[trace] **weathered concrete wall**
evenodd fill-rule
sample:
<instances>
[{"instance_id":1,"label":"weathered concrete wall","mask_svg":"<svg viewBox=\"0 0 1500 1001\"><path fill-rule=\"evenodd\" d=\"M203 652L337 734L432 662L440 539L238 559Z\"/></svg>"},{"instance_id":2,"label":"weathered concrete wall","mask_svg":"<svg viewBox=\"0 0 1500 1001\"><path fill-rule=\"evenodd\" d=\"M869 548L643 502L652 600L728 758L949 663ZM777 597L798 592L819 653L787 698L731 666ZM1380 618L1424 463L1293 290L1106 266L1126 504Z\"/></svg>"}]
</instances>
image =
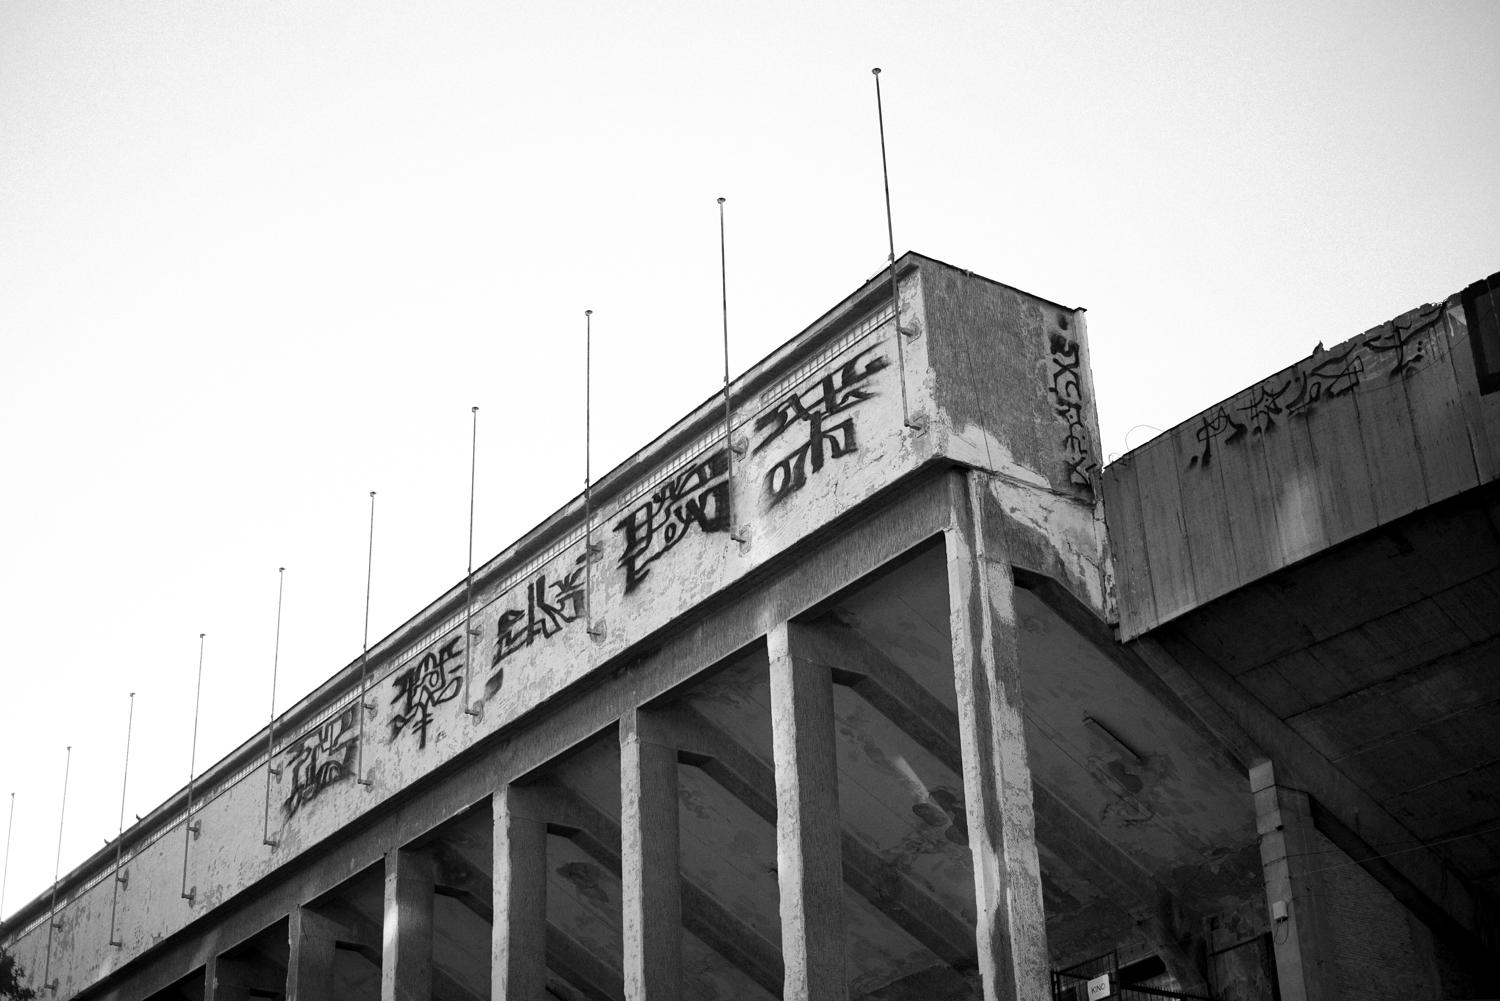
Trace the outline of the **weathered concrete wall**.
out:
<instances>
[{"instance_id":1,"label":"weathered concrete wall","mask_svg":"<svg viewBox=\"0 0 1500 1001\"><path fill-rule=\"evenodd\" d=\"M1500 477L1500 393L1483 392L1464 304L1457 294L1444 303L1426 305L1306 359L1246 389L1126 455L1104 472L1105 509L1118 570L1121 631L1128 639L1274 571L1411 512Z\"/></svg>"},{"instance_id":2,"label":"weathered concrete wall","mask_svg":"<svg viewBox=\"0 0 1500 1001\"><path fill-rule=\"evenodd\" d=\"M38 983L55 977L62 998L97 982L439 769L611 663L622 663L655 634L925 466L943 462L981 466L1005 477L1001 502L1017 525L1019 558L1049 570L1098 610L1108 593L1092 474L1098 439L1081 314L910 254L900 262L900 331L891 319L888 279L880 275L735 383L730 448L726 448L719 396L597 484L588 534L595 556L587 560L580 498L479 571L467 631L464 587L457 586L373 649L366 668L353 664L285 716L268 763L264 733L204 776L192 808L197 834L187 835L181 806L163 808L126 834L128 883L116 890L106 852L67 878L50 945L44 900L24 909L7 942ZM1067 535L1061 558L1044 541Z\"/></svg>"},{"instance_id":3,"label":"weathered concrete wall","mask_svg":"<svg viewBox=\"0 0 1500 1001\"><path fill-rule=\"evenodd\" d=\"M1105 531L1097 499L1101 451L1084 311L1062 306L959 269L943 266L923 269L921 294L931 336L930 393L937 407L930 424L937 451L962 464L987 470L999 476L996 489L1008 518L1008 542L1013 563L1056 579L1103 617L1112 618L1112 572L1105 557Z\"/></svg>"}]
</instances>

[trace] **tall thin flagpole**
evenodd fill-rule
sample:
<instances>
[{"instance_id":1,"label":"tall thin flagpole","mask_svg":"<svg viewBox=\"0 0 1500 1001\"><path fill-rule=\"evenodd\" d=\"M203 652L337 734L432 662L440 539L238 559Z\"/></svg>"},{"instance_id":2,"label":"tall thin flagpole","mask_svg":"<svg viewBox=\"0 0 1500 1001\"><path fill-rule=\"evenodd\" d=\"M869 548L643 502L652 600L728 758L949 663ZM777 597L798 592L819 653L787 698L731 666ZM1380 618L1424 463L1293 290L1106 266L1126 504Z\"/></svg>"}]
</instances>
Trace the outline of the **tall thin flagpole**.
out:
<instances>
[{"instance_id":1,"label":"tall thin flagpole","mask_svg":"<svg viewBox=\"0 0 1500 1001\"><path fill-rule=\"evenodd\" d=\"M5 891L8 883L8 862L12 836L15 807L15 793L13 790L10 795L10 804L5 855L4 858L3 873L0 873L0 921L2 921L5 913L4 906Z\"/></svg>"},{"instance_id":2,"label":"tall thin flagpole","mask_svg":"<svg viewBox=\"0 0 1500 1001\"><path fill-rule=\"evenodd\" d=\"M129 705L122 777L122 790L116 849L115 871L112 901L109 945L121 948L123 941L115 939L115 927L118 897L120 886L128 884L128 877L122 877L121 871L123 844L123 821L125 813L126 794L128 786L128 769L133 721L133 708L135 693L131 692L129 696Z\"/></svg>"},{"instance_id":3,"label":"tall thin flagpole","mask_svg":"<svg viewBox=\"0 0 1500 1001\"><path fill-rule=\"evenodd\" d=\"M194 720L185 819L185 834L181 898L187 900L190 907L194 902L196 887L189 888L187 881L189 850L192 836L201 830L201 823L194 823L192 818L194 783L196 760L196 743L198 731L205 638L206 634L200 632L200 655L198 660L197 683L195 694Z\"/></svg>"},{"instance_id":4,"label":"tall thin flagpole","mask_svg":"<svg viewBox=\"0 0 1500 1001\"><path fill-rule=\"evenodd\" d=\"M592 611L592 564L595 560L591 536L592 524L591 483L591 309L586 309L585 368L585 549L584 553L585 571L585 613L587 634L594 639L603 637L603 630L595 628Z\"/></svg>"},{"instance_id":5,"label":"tall thin flagpole","mask_svg":"<svg viewBox=\"0 0 1500 1001\"><path fill-rule=\"evenodd\" d=\"M733 524L733 476L734 458L737 453L732 440L727 292L727 260L725 230L725 197L718 196L721 261L721 292L724 374L724 437L727 466L727 503L729 518L730 538L741 545L746 541L743 535Z\"/></svg>"},{"instance_id":6,"label":"tall thin flagpole","mask_svg":"<svg viewBox=\"0 0 1500 1001\"><path fill-rule=\"evenodd\" d=\"M903 422L906 427L913 430L923 430L922 426L910 419L906 380L903 333L900 323L900 313L890 196L889 177L883 119L883 108L880 86L880 68L876 67L872 70L875 80L886 215L889 249L889 264L893 321L897 334L895 338L898 354L898 370L900 385Z\"/></svg>"},{"instance_id":7,"label":"tall thin flagpole","mask_svg":"<svg viewBox=\"0 0 1500 1001\"><path fill-rule=\"evenodd\" d=\"M367 714L375 709L373 705L365 701L366 695L368 660L368 639L371 587L373 567L373 540L376 491L371 490L370 496L369 539L367 557L367 584L365 600L364 627L363 633L358 714L360 722L358 758L356 780L359 785L369 787L373 784L365 775L363 763L365 740L365 722Z\"/></svg>"},{"instance_id":8,"label":"tall thin flagpole","mask_svg":"<svg viewBox=\"0 0 1500 1001\"><path fill-rule=\"evenodd\" d=\"M470 668L473 630L472 626L473 596L473 549L475 514L475 489L477 470L477 414L480 408L476 405L471 407L472 420L471 437L471 457L466 588L466 611L464 621L465 647L463 693L462 697L465 714L476 718L480 716L479 702L470 698L471 672Z\"/></svg>"},{"instance_id":9,"label":"tall thin flagpole","mask_svg":"<svg viewBox=\"0 0 1500 1001\"><path fill-rule=\"evenodd\" d=\"M60 875L60 864L68 783L71 758L71 745L66 747L65 768L59 819L59 832L49 913L47 949L44 963L43 986L55 992L57 985L50 980L50 958L54 931L57 927L56 914L57 893Z\"/></svg>"},{"instance_id":10,"label":"tall thin flagpole","mask_svg":"<svg viewBox=\"0 0 1500 1001\"><path fill-rule=\"evenodd\" d=\"M279 664L279 638L281 626L284 589L284 577L285 567L279 567L278 572L278 592L274 643L273 648L273 665L268 726L265 797L263 812L263 845L275 849L279 840L269 836L269 819L272 777L280 777L281 771L275 764L274 755L275 731L275 706Z\"/></svg>"}]
</instances>

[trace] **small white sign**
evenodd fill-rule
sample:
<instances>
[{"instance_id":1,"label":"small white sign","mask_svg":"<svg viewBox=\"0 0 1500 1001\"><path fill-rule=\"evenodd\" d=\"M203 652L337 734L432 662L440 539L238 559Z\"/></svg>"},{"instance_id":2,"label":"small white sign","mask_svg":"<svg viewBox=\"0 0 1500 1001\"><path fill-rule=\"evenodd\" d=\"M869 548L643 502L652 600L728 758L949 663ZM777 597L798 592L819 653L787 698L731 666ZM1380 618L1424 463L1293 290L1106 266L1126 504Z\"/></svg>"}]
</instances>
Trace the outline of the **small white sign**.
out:
<instances>
[{"instance_id":1,"label":"small white sign","mask_svg":"<svg viewBox=\"0 0 1500 1001\"><path fill-rule=\"evenodd\" d=\"M1107 997L1111 994L1109 974L1105 973L1090 979L1087 983L1087 995L1088 1001L1096 1001Z\"/></svg>"}]
</instances>

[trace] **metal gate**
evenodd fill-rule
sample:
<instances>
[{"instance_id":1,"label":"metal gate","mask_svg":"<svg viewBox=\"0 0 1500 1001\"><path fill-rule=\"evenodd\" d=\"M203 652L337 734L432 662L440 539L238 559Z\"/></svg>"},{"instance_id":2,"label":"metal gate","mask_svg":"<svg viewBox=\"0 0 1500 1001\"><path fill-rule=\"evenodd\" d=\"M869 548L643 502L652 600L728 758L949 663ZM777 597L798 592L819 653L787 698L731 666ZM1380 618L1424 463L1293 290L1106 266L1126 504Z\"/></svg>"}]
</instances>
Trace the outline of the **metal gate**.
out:
<instances>
[{"instance_id":1,"label":"metal gate","mask_svg":"<svg viewBox=\"0 0 1500 1001\"><path fill-rule=\"evenodd\" d=\"M1052 1001L1153 1001L1158 998L1179 999L1186 1001L1215 1001L1215 999L1140 983L1122 983L1121 970L1116 953L1112 951L1065 969L1052 971ZM1093 981L1097 992L1091 999L1088 987Z\"/></svg>"}]
</instances>

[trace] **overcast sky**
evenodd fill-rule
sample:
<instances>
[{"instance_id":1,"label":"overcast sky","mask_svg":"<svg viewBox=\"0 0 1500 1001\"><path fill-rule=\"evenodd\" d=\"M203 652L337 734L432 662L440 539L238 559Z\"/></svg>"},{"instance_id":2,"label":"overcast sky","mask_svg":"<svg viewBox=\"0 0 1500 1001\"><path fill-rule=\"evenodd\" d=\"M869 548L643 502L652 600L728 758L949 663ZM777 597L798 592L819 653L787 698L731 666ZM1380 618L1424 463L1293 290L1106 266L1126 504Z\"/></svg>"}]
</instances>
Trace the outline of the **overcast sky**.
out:
<instances>
[{"instance_id":1,"label":"overcast sky","mask_svg":"<svg viewBox=\"0 0 1500 1001\"><path fill-rule=\"evenodd\" d=\"M128 693L137 693L126 814L144 814L187 782L199 632L208 633L197 761L200 772L263 726L268 715L278 566L287 566L278 712L359 654L369 490L378 490L371 637L379 638L464 575L471 405L479 405L477 560L493 555L581 489L583 309L595 309L594 470L608 470L715 391L721 376L717 196L727 196L732 367L738 373L804 327L884 264L886 243L871 66L882 65L896 243L1068 305L1087 306L1105 452L1117 454L1298 358L1500 269L1500 4L1492 2L1020 3L390 2L240 3L9 0L0 11L0 600L5 616L0 823L16 792L4 914L48 888L55 858L65 745L73 747L62 864L66 872L117 832Z\"/></svg>"}]
</instances>

